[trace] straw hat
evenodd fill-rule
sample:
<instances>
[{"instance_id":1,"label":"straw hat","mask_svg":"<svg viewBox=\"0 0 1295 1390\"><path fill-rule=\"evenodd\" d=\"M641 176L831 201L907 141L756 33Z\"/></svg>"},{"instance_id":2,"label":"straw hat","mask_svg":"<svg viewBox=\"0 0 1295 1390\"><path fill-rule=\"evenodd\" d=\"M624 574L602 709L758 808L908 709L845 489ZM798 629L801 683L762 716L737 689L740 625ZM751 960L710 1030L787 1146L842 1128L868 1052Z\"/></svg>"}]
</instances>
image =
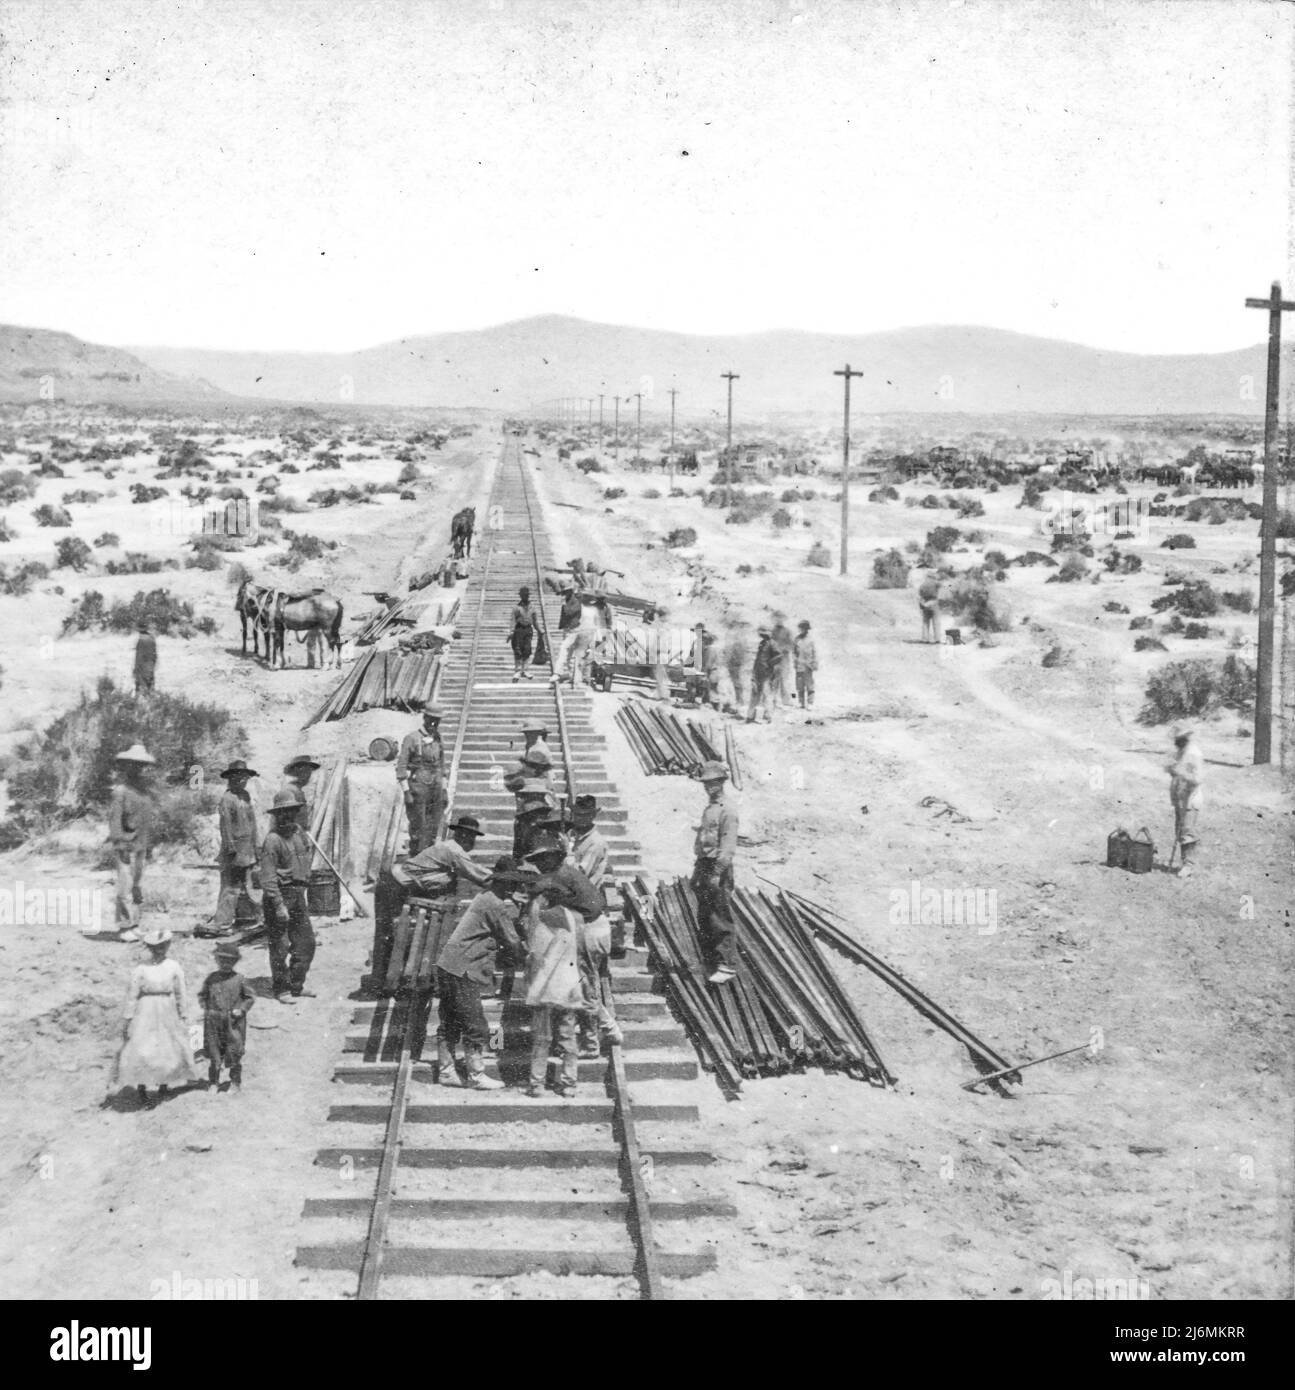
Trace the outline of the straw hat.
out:
<instances>
[{"instance_id":1,"label":"straw hat","mask_svg":"<svg viewBox=\"0 0 1295 1390\"><path fill-rule=\"evenodd\" d=\"M216 946L213 953L216 959L235 962L241 959L241 952L238 946L232 943L223 943Z\"/></svg>"},{"instance_id":2,"label":"straw hat","mask_svg":"<svg viewBox=\"0 0 1295 1390\"><path fill-rule=\"evenodd\" d=\"M290 772L299 767L307 766L314 770L318 770L322 765L307 754L300 754L284 765L284 772Z\"/></svg>"},{"instance_id":3,"label":"straw hat","mask_svg":"<svg viewBox=\"0 0 1295 1390\"><path fill-rule=\"evenodd\" d=\"M274 797L271 808L272 812L288 810L294 810L304 805L304 799L295 787L286 787L277 792Z\"/></svg>"},{"instance_id":4,"label":"straw hat","mask_svg":"<svg viewBox=\"0 0 1295 1390\"><path fill-rule=\"evenodd\" d=\"M148 754L141 743L137 743L115 757L116 762L131 762L143 765L155 765L156 761L152 756Z\"/></svg>"},{"instance_id":5,"label":"straw hat","mask_svg":"<svg viewBox=\"0 0 1295 1390\"><path fill-rule=\"evenodd\" d=\"M697 774L697 778L704 783L715 781L726 781L729 777L729 770L726 765L716 760L703 762Z\"/></svg>"},{"instance_id":6,"label":"straw hat","mask_svg":"<svg viewBox=\"0 0 1295 1390\"><path fill-rule=\"evenodd\" d=\"M438 704L429 704L424 707L422 713L424 719L434 719L439 720L443 718L445 712L443 707Z\"/></svg>"},{"instance_id":7,"label":"straw hat","mask_svg":"<svg viewBox=\"0 0 1295 1390\"><path fill-rule=\"evenodd\" d=\"M218 775L226 780L232 776L240 774L250 778L260 776L256 770L249 767L244 759L235 759Z\"/></svg>"},{"instance_id":8,"label":"straw hat","mask_svg":"<svg viewBox=\"0 0 1295 1390\"><path fill-rule=\"evenodd\" d=\"M144 932L140 938L141 942L147 946L159 946L169 943L173 938L172 932L164 926L155 926Z\"/></svg>"}]
</instances>

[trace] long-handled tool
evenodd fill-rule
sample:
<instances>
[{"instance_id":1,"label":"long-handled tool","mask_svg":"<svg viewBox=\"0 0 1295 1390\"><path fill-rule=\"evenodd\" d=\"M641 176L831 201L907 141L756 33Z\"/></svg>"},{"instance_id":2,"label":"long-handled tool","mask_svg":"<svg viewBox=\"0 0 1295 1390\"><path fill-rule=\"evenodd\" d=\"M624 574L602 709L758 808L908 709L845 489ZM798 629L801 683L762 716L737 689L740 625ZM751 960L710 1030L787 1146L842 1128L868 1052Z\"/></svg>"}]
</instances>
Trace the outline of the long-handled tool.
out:
<instances>
[{"instance_id":1,"label":"long-handled tool","mask_svg":"<svg viewBox=\"0 0 1295 1390\"><path fill-rule=\"evenodd\" d=\"M334 875L355 904L359 917L367 919L369 913L359 898L353 891L309 831L303 831L307 839L318 853L325 864Z\"/></svg>"},{"instance_id":2,"label":"long-handled tool","mask_svg":"<svg viewBox=\"0 0 1295 1390\"><path fill-rule=\"evenodd\" d=\"M1007 1070L1002 1070L982 1075L971 1081L962 1084L962 1088L969 1091L982 1084L995 1081L1021 1070L1080 1051L1088 1050L1091 1045L1087 1043L1076 1047L1068 1049L1034 1060L1021 1063Z\"/></svg>"}]
</instances>

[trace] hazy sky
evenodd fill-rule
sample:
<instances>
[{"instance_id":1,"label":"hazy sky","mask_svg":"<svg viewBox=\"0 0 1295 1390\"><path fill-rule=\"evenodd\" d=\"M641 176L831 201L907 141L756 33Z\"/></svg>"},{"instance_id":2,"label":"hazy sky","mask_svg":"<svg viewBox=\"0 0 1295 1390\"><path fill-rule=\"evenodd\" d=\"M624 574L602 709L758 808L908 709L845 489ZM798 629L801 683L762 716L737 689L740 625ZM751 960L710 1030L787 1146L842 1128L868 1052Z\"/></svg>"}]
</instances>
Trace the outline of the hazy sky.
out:
<instances>
[{"instance_id":1,"label":"hazy sky","mask_svg":"<svg viewBox=\"0 0 1295 1390\"><path fill-rule=\"evenodd\" d=\"M478 327L544 312L708 334L786 328L858 332L933 322L985 324L1135 351L1217 351L1257 341L1265 323L1241 302L1288 274L1292 6L1274 4L1058 0L823 3L819 0L381 0L172 0L0 2L0 321L64 329L109 344L351 350L413 333Z\"/></svg>"}]
</instances>

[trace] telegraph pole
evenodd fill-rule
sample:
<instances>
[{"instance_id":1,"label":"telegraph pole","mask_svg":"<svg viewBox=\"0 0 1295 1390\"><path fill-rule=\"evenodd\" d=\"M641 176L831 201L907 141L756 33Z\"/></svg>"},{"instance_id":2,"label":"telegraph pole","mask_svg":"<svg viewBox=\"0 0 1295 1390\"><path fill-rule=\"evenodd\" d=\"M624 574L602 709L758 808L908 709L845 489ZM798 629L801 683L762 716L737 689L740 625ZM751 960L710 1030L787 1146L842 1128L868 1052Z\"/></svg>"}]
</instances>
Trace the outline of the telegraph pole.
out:
<instances>
[{"instance_id":1,"label":"telegraph pole","mask_svg":"<svg viewBox=\"0 0 1295 1390\"><path fill-rule=\"evenodd\" d=\"M598 398L599 403L598 442L599 452L602 452L604 440L604 420L603 407L604 397L601 393Z\"/></svg>"},{"instance_id":2,"label":"telegraph pole","mask_svg":"<svg viewBox=\"0 0 1295 1390\"><path fill-rule=\"evenodd\" d=\"M1280 282L1274 281L1268 298L1246 298L1246 307L1268 309L1269 325L1264 441L1263 511L1261 529L1258 658L1253 760L1256 765L1271 762L1277 516L1279 467L1277 443L1280 378L1281 312L1295 310L1295 302L1282 300Z\"/></svg>"},{"instance_id":3,"label":"telegraph pole","mask_svg":"<svg viewBox=\"0 0 1295 1390\"><path fill-rule=\"evenodd\" d=\"M635 397L637 404L636 429L636 457L641 457L641 407L642 393L636 393Z\"/></svg>"},{"instance_id":4,"label":"telegraph pole","mask_svg":"<svg viewBox=\"0 0 1295 1390\"><path fill-rule=\"evenodd\" d=\"M619 452L619 407L620 395L613 396L615 409L614 438L613 445L614 461L618 464Z\"/></svg>"},{"instance_id":5,"label":"telegraph pole","mask_svg":"<svg viewBox=\"0 0 1295 1390\"><path fill-rule=\"evenodd\" d=\"M850 422L850 382L852 377L862 377L864 372L851 369L847 362L843 370L837 370L832 374L844 377L844 414L841 513L840 572L843 577L848 573L849 474Z\"/></svg>"},{"instance_id":6,"label":"telegraph pole","mask_svg":"<svg viewBox=\"0 0 1295 1390\"><path fill-rule=\"evenodd\" d=\"M740 377L731 371L721 374L722 378L727 380L727 432L725 473L726 489L725 506L731 506L732 470L732 382Z\"/></svg>"},{"instance_id":7,"label":"telegraph pole","mask_svg":"<svg viewBox=\"0 0 1295 1390\"><path fill-rule=\"evenodd\" d=\"M674 490L675 472L675 399L678 393L677 388L670 388L671 406L669 463L670 477L670 491Z\"/></svg>"}]
</instances>

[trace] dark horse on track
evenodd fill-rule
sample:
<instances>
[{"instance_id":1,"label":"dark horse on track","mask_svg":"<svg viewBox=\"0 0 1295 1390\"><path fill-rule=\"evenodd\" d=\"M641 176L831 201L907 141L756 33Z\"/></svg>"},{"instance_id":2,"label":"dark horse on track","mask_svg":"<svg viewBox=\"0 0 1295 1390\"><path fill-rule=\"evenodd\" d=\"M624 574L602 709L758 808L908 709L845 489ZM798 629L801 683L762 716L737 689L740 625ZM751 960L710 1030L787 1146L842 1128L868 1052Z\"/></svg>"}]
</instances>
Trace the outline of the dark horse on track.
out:
<instances>
[{"instance_id":1,"label":"dark horse on track","mask_svg":"<svg viewBox=\"0 0 1295 1390\"><path fill-rule=\"evenodd\" d=\"M454 559L470 558L475 520L475 508L469 507L458 511L452 519L451 530L452 555Z\"/></svg>"}]
</instances>

